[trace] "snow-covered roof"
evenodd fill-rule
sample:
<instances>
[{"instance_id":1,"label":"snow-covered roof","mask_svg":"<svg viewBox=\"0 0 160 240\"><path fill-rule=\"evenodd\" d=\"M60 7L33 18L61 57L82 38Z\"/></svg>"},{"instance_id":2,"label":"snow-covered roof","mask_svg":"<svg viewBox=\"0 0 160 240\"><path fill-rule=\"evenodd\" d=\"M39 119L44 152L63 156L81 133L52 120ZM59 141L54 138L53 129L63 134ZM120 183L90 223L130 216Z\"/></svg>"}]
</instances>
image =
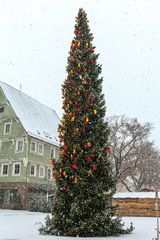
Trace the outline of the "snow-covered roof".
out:
<instances>
[{"instance_id":1,"label":"snow-covered roof","mask_svg":"<svg viewBox=\"0 0 160 240\"><path fill-rule=\"evenodd\" d=\"M19 119L28 135L29 135L36 138L55 145L58 146L58 125L60 121L59 117L58 116L54 110L48 107L27 95L20 91L7 84L0 81L0 86L5 95L7 99L10 103L15 113Z\"/></svg>"},{"instance_id":2,"label":"snow-covered roof","mask_svg":"<svg viewBox=\"0 0 160 240\"><path fill-rule=\"evenodd\" d=\"M112 197L117 198L155 198L155 192L119 192L113 195L115 196ZM158 194L158 197L160 197L160 191Z\"/></svg>"}]
</instances>

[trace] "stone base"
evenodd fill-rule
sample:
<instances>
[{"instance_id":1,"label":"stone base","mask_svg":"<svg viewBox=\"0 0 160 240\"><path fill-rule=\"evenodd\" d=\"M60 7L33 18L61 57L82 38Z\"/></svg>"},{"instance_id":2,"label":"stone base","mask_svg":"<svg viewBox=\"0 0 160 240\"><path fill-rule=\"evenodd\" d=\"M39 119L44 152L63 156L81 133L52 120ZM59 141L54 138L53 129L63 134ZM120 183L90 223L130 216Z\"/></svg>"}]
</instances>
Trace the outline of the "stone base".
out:
<instances>
[{"instance_id":1,"label":"stone base","mask_svg":"<svg viewBox=\"0 0 160 240\"><path fill-rule=\"evenodd\" d=\"M28 208L29 201L32 195L35 199L45 195L47 191L40 186L39 184L27 183L0 183L0 208L9 209L20 209L27 210Z\"/></svg>"}]
</instances>

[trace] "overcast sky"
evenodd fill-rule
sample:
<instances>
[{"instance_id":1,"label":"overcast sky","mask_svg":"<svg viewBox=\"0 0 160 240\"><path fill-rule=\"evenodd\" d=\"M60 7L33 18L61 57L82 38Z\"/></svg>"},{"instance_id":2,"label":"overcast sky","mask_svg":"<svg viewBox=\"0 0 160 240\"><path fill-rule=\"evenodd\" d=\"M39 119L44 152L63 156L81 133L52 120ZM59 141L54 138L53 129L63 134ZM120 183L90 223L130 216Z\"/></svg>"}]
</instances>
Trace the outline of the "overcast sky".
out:
<instances>
[{"instance_id":1,"label":"overcast sky","mask_svg":"<svg viewBox=\"0 0 160 240\"><path fill-rule=\"evenodd\" d=\"M96 53L100 53L99 62L102 64L103 70L102 74L104 78L103 86L107 107L107 115L117 114L116 115L124 114L129 117L137 117L141 123L148 122L153 123L155 128L152 137L158 147L160 144L160 43L160 0L11 0L0 0L0 80L9 84L19 89L22 83L22 91L43 103L56 110L60 117L62 113L61 86L66 76L65 68L67 64L67 57L73 35L75 21L75 17L80 7L84 8L88 14L91 31L94 36L94 44L96 47Z\"/></svg>"}]
</instances>

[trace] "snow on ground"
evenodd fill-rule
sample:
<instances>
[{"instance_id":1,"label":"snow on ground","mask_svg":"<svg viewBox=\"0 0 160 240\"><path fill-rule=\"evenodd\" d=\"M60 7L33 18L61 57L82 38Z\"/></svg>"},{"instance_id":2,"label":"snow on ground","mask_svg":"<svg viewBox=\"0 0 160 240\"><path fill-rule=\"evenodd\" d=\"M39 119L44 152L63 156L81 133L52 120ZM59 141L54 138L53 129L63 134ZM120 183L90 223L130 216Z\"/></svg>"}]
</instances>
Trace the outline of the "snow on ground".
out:
<instances>
[{"instance_id":1,"label":"snow on ground","mask_svg":"<svg viewBox=\"0 0 160 240\"><path fill-rule=\"evenodd\" d=\"M44 218L45 218L47 214L43 213L38 213L25 211L9 210L0 209L0 240L70 240L77 240L77 238L69 237L61 237L47 236L43 236L39 235L38 230L39 226L40 228L41 223L44 223ZM156 230L155 232L156 224L156 218L133 217L126 217L122 219L125 221L126 226L129 226L129 223L132 222L135 228L134 233L128 235L124 235L117 237L110 237L98 238L97 236L96 240L101 240L99 239L108 240L152 240L152 238L156 237ZM83 238L78 238L80 240L85 239ZM92 239L94 238L84 238L86 239Z\"/></svg>"},{"instance_id":2,"label":"snow on ground","mask_svg":"<svg viewBox=\"0 0 160 240\"><path fill-rule=\"evenodd\" d=\"M115 194L114 193L114 198L155 198L156 196L155 192L119 192ZM160 192L159 191L158 196L160 196Z\"/></svg>"}]
</instances>

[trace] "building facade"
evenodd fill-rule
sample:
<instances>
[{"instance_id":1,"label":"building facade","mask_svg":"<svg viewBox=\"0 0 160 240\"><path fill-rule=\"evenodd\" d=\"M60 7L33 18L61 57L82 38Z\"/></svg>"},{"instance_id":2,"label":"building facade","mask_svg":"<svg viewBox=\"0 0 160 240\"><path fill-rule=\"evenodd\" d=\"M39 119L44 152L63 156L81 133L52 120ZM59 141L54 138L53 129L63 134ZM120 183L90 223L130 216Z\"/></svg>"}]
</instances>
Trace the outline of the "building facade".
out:
<instances>
[{"instance_id":1,"label":"building facade","mask_svg":"<svg viewBox=\"0 0 160 240\"><path fill-rule=\"evenodd\" d=\"M38 197L38 194L45 194L46 190L42 187L47 179L51 184L54 189L54 182L52 178L52 169L50 163L50 158L58 159L58 138L57 130L59 122L59 119L55 111L40 103L32 98L12 87L4 83L0 82L0 208L11 208L28 209L29 197L36 196Z\"/></svg>"}]
</instances>

